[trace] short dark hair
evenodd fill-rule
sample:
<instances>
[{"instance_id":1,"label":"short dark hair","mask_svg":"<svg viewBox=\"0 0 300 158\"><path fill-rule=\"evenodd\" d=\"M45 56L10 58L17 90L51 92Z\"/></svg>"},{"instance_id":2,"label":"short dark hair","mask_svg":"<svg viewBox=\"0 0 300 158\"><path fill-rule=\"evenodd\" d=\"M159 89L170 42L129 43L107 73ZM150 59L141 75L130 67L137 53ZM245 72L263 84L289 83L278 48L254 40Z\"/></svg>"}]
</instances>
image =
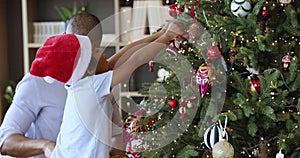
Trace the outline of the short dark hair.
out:
<instances>
[{"instance_id":1,"label":"short dark hair","mask_svg":"<svg viewBox=\"0 0 300 158\"><path fill-rule=\"evenodd\" d=\"M90 13L86 12L82 12L73 16L69 21L68 24L67 33L74 33L80 35L84 35L89 37L92 43L95 47L99 47L102 39L102 29L100 21L96 16Z\"/></svg>"}]
</instances>

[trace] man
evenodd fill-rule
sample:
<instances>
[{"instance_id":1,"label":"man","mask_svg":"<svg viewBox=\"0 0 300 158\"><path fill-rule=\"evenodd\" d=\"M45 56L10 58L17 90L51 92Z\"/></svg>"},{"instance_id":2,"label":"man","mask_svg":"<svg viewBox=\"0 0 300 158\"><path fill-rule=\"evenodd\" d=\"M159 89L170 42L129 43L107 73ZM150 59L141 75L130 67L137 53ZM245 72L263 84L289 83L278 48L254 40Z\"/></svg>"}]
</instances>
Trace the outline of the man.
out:
<instances>
[{"instance_id":1,"label":"man","mask_svg":"<svg viewBox=\"0 0 300 158\"><path fill-rule=\"evenodd\" d=\"M94 39L90 35L86 36L71 34L59 35L48 38L43 47L38 50L36 57L32 64L30 71L32 75L54 79L64 83L68 92L63 119L57 141L51 157L56 158L80 157L89 158L108 158L112 135L112 116L113 110L109 98L111 92L111 88L123 81L127 80L136 69L152 60L167 43L183 33L183 28L176 22L169 23L169 27L160 31L162 34L159 38L134 52L124 63L110 71L99 74L99 69L107 64L106 60L101 60L104 54L98 49L98 45L93 43ZM93 33L91 35L97 35L99 29L92 29ZM61 71L65 72L62 75Z\"/></svg>"}]
</instances>

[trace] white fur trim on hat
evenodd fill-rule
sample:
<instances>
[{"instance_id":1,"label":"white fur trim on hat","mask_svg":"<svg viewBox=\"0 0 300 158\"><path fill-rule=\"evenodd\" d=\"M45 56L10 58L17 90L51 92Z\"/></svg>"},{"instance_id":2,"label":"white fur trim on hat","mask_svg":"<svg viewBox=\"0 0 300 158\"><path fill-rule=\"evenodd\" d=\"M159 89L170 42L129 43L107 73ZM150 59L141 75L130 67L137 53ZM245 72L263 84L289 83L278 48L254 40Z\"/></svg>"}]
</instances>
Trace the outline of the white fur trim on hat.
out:
<instances>
[{"instance_id":1,"label":"white fur trim on hat","mask_svg":"<svg viewBox=\"0 0 300 158\"><path fill-rule=\"evenodd\" d=\"M91 59L92 53L92 47L90 39L89 40L88 36L76 35L80 44L80 56L78 60L77 64L73 72L71 77L66 84L68 85L72 85L74 84L82 78L86 72Z\"/></svg>"}]
</instances>

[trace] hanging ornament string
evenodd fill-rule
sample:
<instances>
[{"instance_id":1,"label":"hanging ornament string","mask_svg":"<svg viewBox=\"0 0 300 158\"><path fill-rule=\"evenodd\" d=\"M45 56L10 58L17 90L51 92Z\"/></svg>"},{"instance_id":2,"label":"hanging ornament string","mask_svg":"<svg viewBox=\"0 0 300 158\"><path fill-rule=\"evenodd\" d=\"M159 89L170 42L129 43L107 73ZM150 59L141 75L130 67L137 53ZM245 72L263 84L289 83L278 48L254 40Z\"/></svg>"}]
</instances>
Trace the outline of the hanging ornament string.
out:
<instances>
[{"instance_id":1,"label":"hanging ornament string","mask_svg":"<svg viewBox=\"0 0 300 158\"><path fill-rule=\"evenodd\" d=\"M204 9L203 11L203 16L206 22L207 26L211 27L209 23L208 24L208 19L207 19Z\"/></svg>"},{"instance_id":2,"label":"hanging ornament string","mask_svg":"<svg viewBox=\"0 0 300 158\"><path fill-rule=\"evenodd\" d=\"M195 18L195 11L194 6L193 6L189 9L192 15L193 22L196 23L197 22Z\"/></svg>"},{"instance_id":3,"label":"hanging ornament string","mask_svg":"<svg viewBox=\"0 0 300 158\"><path fill-rule=\"evenodd\" d=\"M225 120L224 127L223 127L221 122L219 119L219 127L220 125L222 139L224 140L224 138L225 138L227 133L226 130L228 119L227 115L225 115Z\"/></svg>"},{"instance_id":4,"label":"hanging ornament string","mask_svg":"<svg viewBox=\"0 0 300 158\"><path fill-rule=\"evenodd\" d=\"M200 10L200 1L199 0L195 0L195 4L196 3L198 8L197 8L199 12Z\"/></svg>"},{"instance_id":5,"label":"hanging ornament string","mask_svg":"<svg viewBox=\"0 0 300 158\"><path fill-rule=\"evenodd\" d=\"M193 5L191 9L192 15L192 17L195 24L197 22L197 18L196 20L197 17L197 14L195 14L195 9ZM199 0L195 0L195 2L197 5L197 11L200 11L200 1Z\"/></svg>"}]
</instances>

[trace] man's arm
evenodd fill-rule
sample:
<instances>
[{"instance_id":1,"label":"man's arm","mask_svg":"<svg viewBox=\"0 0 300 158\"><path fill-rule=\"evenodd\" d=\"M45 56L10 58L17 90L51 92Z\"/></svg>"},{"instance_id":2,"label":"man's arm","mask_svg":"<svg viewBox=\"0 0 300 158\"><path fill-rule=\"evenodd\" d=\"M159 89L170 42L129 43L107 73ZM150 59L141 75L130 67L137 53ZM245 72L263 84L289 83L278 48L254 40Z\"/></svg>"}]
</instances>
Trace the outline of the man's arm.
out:
<instances>
[{"instance_id":1,"label":"man's arm","mask_svg":"<svg viewBox=\"0 0 300 158\"><path fill-rule=\"evenodd\" d=\"M151 42L152 42L165 33L165 29L163 29L158 32L147 37L136 41L129 44L125 46L119 51L111 57L108 59L109 69L111 70L115 69L121 65L135 52L139 49L148 44Z\"/></svg>"},{"instance_id":2,"label":"man's arm","mask_svg":"<svg viewBox=\"0 0 300 158\"><path fill-rule=\"evenodd\" d=\"M51 141L42 139L34 139L36 140L30 139L20 134L12 134L6 138L1 148L1 153L4 155L8 155L16 157L24 157L33 156L37 155L44 154L46 158L50 157L50 155L55 146L55 143Z\"/></svg>"},{"instance_id":3,"label":"man's arm","mask_svg":"<svg viewBox=\"0 0 300 158\"><path fill-rule=\"evenodd\" d=\"M37 80L30 75L26 74L23 78L18 84L16 90L13 101L6 113L3 121L0 128L0 152L3 154L16 157L17 156L21 157L25 157L37 155L42 154L46 151L46 148L50 148L54 145L45 140L33 140L25 136L25 132L30 128L31 124L35 121L37 116L40 112L41 108L37 105L39 99L35 97L37 97L39 92L36 86ZM46 145L51 145L49 147Z\"/></svg>"},{"instance_id":4,"label":"man's arm","mask_svg":"<svg viewBox=\"0 0 300 158\"><path fill-rule=\"evenodd\" d=\"M128 79L135 70L142 65L147 63L151 60L159 53L162 48L164 48L167 43L175 38L179 35L183 35L184 31L183 25L177 22L173 22L171 23L170 23L165 33L157 39L154 41L145 46L138 50L132 55L131 55L129 59L113 71L113 75L111 87L112 87L125 80Z\"/></svg>"}]
</instances>

